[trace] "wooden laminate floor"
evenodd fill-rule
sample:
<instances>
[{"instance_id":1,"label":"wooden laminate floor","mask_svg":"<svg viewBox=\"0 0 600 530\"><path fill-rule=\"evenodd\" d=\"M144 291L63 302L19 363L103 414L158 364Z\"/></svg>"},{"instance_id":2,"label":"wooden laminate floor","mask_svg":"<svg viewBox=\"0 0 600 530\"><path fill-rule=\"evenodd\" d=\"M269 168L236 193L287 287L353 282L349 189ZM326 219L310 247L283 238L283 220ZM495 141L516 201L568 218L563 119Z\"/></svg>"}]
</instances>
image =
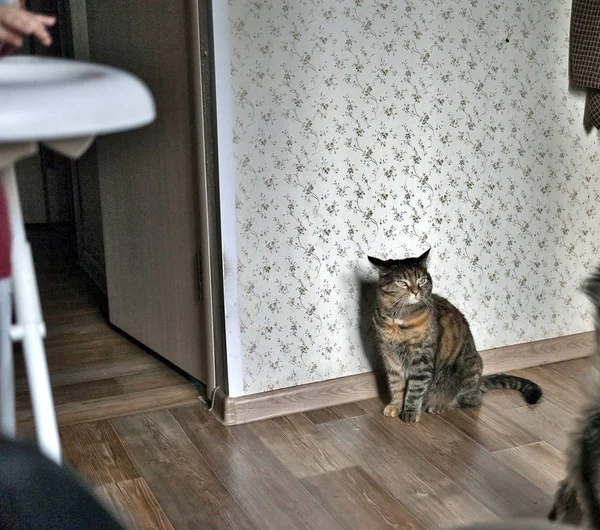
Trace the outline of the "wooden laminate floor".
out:
<instances>
[{"instance_id":1,"label":"wooden laminate floor","mask_svg":"<svg viewBox=\"0 0 600 530\"><path fill-rule=\"evenodd\" d=\"M47 327L46 349L59 425L66 425L101 419L188 403L197 403L200 392L184 377L158 358L143 349L108 325L86 276L77 265L72 233L67 227L29 227L28 234L33 250L43 312ZM16 358L17 419L21 431L30 432L33 428L27 381L22 356L17 352Z\"/></svg>"},{"instance_id":2,"label":"wooden laminate floor","mask_svg":"<svg viewBox=\"0 0 600 530\"><path fill-rule=\"evenodd\" d=\"M583 399L582 382L590 362L586 358L517 372L541 383L546 395L537 406L527 406L517 392L497 391L487 394L482 409L450 412L442 416L425 415L419 424L411 426L381 415L382 403L374 400L228 428L219 424L196 398L197 392L183 379L105 325L87 294L81 276L70 272L68 283L58 271L40 274L49 330L48 352L57 399L63 446L67 462L131 528L366 529L443 528L462 523L518 517L545 517L557 482L562 476L569 428ZM28 421L23 404L20 419Z\"/></svg>"}]
</instances>

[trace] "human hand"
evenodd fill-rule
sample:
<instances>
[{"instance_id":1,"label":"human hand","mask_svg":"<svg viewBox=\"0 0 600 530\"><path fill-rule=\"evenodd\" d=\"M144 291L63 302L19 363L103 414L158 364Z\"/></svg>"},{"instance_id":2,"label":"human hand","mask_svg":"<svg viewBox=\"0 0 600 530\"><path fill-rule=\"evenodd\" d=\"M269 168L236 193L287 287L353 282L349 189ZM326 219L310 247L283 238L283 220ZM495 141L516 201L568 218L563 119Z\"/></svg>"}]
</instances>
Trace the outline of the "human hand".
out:
<instances>
[{"instance_id":1,"label":"human hand","mask_svg":"<svg viewBox=\"0 0 600 530\"><path fill-rule=\"evenodd\" d=\"M44 45L47 46L51 44L52 40L47 28L54 25L56 21L55 17L42 15L31 13L26 10L16 6L2 5L0 8L0 43L5 43L17 47L23 46L23 35L32 35Z\"/></svg>"}]
</instances>

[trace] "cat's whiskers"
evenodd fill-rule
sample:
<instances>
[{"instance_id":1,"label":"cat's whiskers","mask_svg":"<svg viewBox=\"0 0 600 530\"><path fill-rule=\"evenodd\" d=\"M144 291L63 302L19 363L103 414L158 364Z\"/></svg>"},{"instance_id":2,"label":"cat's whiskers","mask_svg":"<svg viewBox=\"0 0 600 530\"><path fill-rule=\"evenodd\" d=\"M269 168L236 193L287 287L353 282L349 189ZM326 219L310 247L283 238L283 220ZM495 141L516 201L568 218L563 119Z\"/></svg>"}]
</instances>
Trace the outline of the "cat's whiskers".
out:
<instances>
[{"instance_id":1,"label":"cat's whiskers","mask_svg":"<svg viewBox=\"0 0 600 530\"><path fill-rule=\"evenodd\" d=\"M406 299L402 299L401 301L402 303L399 309L395 312L395 316L401 314L404 308L407 303L407 301Z\"/></svg>"},{"instance_id":2,"label":"cat's whiskers","mask_svg":"<svg viewBox=\"0 0 600 530\"><path fill-rule=\"evenodd\" d=\"M402 298L400 296L392 305L387 311L386 309L386 314L388 314L392 312L397 306L398 304L402 302Z\"/></svg>"},{"instance_id":3,"label":"cat's whiskers","mask_svg":"<svg viewBox=\"0 0 600 530\"><path fill-rule=\"evenodd\" d=\"M399 313L401 313L403 308L406 303L406 299L400 298L391 306L391 308L386 311L386 316L392 316L392 317L398 314ZM399 310L397 310L398 306L399 304L400 306Z\"/></svg>"},{"instance_id":4,"label":"cat's whiskers","mask_svg":"<svg viewBox=\"0 0 600 530\"><path fill-rule=\"evenodd\" d=\"M435 313L436 311L436 309L434 305L431 301L426 298L422 298L423 303L433 312Z\"/></svg>"}]
</instances>

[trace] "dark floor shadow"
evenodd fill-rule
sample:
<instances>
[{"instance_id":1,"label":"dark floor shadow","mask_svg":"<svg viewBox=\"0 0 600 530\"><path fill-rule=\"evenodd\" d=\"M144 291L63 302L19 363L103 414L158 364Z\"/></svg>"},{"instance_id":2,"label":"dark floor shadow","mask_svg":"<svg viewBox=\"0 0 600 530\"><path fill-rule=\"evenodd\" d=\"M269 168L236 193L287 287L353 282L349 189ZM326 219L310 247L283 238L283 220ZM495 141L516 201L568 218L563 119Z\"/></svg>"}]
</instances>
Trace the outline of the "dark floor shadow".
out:
<instances>
[{"instance_id":1,"label":"dark floor shadow","mask_svg":"<svg viewBox=\"0 0 600 530\"><path fill-rule=\"evenodd\" d=\"M370 364L372 369L376 375L379 395L383 398L388 397L388 389L380 358L378 353L372 319L376 300L377 290L377 282L371 280L359 279L359 317L360 335L363 349Z\"/></svg>"}]
</instances>

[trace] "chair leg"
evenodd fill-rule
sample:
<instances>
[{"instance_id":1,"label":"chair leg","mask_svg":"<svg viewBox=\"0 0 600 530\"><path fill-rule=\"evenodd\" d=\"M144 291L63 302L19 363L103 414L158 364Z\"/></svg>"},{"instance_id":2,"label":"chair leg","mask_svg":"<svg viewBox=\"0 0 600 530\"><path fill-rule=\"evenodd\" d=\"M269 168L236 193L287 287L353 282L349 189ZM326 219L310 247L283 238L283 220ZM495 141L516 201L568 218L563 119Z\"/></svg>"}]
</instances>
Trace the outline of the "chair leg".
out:
<instances>
[{"instance_id":1,"label":"chair leg","mask_svg":"<svg viewBox=\"0 0 600 530\"><path fill-rule=\"evenodd\" d=\"M14 374L14 363L12 345L10 334L12 319L11 278L0 279L0 397L0 434L5 437L12 439L16 434L15 401Z\"/></svg>"},{"instance_id":2,"label":"chair leg","mask_svg":"<svg viewBox=\"0 0 600 530\"><path fill-rule=\"evenodd\" d=\"M61 450L59 437L46 358L43 341L35 325L27 324L25 328L23 339L23 350L32 405L34 414L37 438L40 449L45 455L57 464L61 464Z\"/></svg>"},{"instance_id":3,"label":"chair leg","mask_svg":"<svg viewBox=\"0 0 600 530\"><path fill-rule=\"evenodd\" d=\"M23 350L35 422L37 438L40 449L51 459L60 465L61 459L60 442L43 340L45 333L45 326L43 321L31 249L26 239L15 173L13 166L2 170L1 175L9 213L12 243L11 254L13 287L16 319L11 334L13 340L22 340Z\"/></svg>"}]
</instances>

